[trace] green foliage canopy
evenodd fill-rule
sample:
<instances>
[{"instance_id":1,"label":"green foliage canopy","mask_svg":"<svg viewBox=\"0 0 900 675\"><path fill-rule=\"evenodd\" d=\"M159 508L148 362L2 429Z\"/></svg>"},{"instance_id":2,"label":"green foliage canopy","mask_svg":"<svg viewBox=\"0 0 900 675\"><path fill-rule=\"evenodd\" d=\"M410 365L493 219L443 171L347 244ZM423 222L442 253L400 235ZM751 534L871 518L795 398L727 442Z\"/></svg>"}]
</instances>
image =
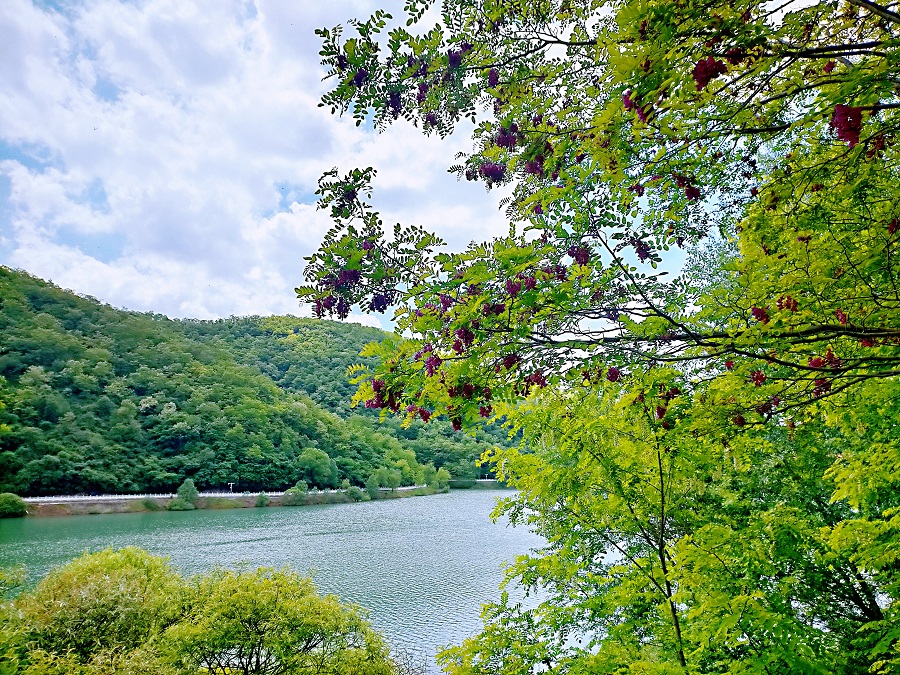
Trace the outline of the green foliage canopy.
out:
<instances>
[{"instance_id":1,"label":"green foliage canopy","mask_svg":"<svg viewBox=\"0 0 900 675\"><path fill-rule=\"evenodd\" d=\"M537 668L569 673L891 673L900 670L897 485L900 323L898 125L900 121L900 18L893 5L863 0L799 3L550 0L526 3L480 0L440 3L441 25L421 26L432 1L406 2L406 26L387 27L392 18L380 10L345 37L342 27L321 30L323 61L334 84L322 104L383 127L402 117L443 138L467 118L475 125L471 145L451 171L488 187L510 186L508 235L448 254L437 236L415 227L386 229L370 204L373 169L328 172L319 183L321 202L336 222L310 259L299 294L321 315L396 308L397 336L366 349L373 361L356 371L357 401L411 423L445 415L455 428L504 415L532 451L506 450L489 454L500 475L522 490L500 510L537 528L550 542L544 551L514 564L508 575L550 598L531 609L505 599L486 609L483 633L444 653L444 666L456 675L530 672Z\"/></svg>"},{"instance_id":2,"label":"green foliage canopy","mask_svg":"<svg viewBox=\"0 0 900 675\"><path fill-rule=\"evenodd\" d=\"M390 675L397 672L382 638L368 625L357 608L341 604L334 596L319 596L310 580L290 571L263 568L238 571L217 570L185 580L166 561L135 548L87 554L50 573L36 588L1 608L4 621L0 634L0 650L11 673L98 675L102 673L143 673L147 675L181 675L201 671L222 675L239 671L248 675L351 674Z\"/></svg>"}]
</instances>

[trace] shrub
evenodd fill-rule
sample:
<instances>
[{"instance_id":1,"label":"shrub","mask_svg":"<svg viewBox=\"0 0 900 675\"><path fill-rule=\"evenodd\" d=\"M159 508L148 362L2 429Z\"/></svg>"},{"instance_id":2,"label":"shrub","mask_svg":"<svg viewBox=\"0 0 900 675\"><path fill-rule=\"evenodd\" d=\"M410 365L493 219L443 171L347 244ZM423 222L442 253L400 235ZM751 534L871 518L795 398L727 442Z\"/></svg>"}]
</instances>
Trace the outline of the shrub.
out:
<instances>
[{"instance_id":1,"label":"shrub","mask_svg":"<svg viewBox=\"0 0 900 675\"><path fill-rule=\"evenodd\" d=\"M26 508L26 504L22 498L12 493L2 493L0 496L0 518L7 518L24 517L27 513Z\"/></svg>"},{"instance_id":2,"label":"shrub","mask_svg":"<svg viewBox=\"0 0 900 675\"><path fill-rule=\"evenodd\" d=\"M270 499L266 494L261 492L257 497L255 505L257 507L267 507L270 503Z\"/></svg>"},{"instance_id":3,"label":"shrub","mask_svg":"<svg viewBox=\"0 0 900 675\"><path fill-rule=\"evenodd\" d=\"M93 554L85 554L45 577L32 592L15 601L27 642L42 650L59 654L70 652L79 659L86 661L103 650L135 649L141 646L167 619L178 605L177 598L181 579L165 560L136 548L128 548L117 551L109 549Z\"/></svg>"},{"instance_id":4,"label":"shrub","mask_svg":"<svg viewBox=\"0 0 900 675\"><path fill-rule=\"evenodd\" d=\"M175 675L179 673L242 673L249 675L272 673L338 673L376 675L397 675L384 642L354 606L342 604L335 596L319 596L311 580L286 570L262 569L235 572L219 569L185 580L166 561L135 548L87 554L50 573L33 591L23 593L3 614L4 623L0 623L0 673L42 675Z\"/></svg>"},{"instance_id":5,"label":"shrub","mask_svg":"<svg viewBox=\"0 0 900 675\"><path fill-rule=\"evenodd\" d=\"M346 494L355 502L366 501L370 500L372 498L367 493L360 488L356 486L351 486L346 490Z\"/></svg>"},{"instance_id":6,"label":"shrub","mask_svg":"<svg viewBox=\"0 0 900 675\"><path fill-rule=\"evenodd\" d=\"M287 490L282 498L282 506L297 506L305 504L307 495L306 484L302 482L303 489L300 488L299 485Z\"/></svg>"},{"instance_id":7,"label":"shrub","mask_svg":"<svg viewBox=\"0 0 900 675\"><path fill-rule=\"evenodd\" d=\"M199 493L192 479L186 479L177 490L177 495L180 499L193 505L195 505L196 501L199 496Z\"/></svg>"},{"instance_id":8,"label":"shrub","mask_svg":"<svg viewBox=\"0 0 900 675\"><path fill-rule=\"evenodd\" d=\"M196 508L194 504L181 498L182 497L176 497L170 501L167 505L167 509L171 511L186 511L193 510Z\"/></svg>"}]
</instances>

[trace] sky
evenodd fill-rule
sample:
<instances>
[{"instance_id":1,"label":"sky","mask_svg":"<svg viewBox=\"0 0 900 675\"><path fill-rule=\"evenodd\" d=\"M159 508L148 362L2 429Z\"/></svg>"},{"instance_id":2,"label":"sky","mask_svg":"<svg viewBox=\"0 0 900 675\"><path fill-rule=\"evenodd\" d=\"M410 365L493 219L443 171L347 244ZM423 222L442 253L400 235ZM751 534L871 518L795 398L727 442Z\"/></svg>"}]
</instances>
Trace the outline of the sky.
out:
<instances>
[{"instance_id":1,"label":"sky","mask_svg":"<svg viewBox=\"0 0 900 675\"><path fill-rule=\"evenodd\" d=\"M307 314L292 290L303 282L303 257L314 251L330 223L327 212L316 210L314 194L317 178L330 168L376 167L374 203L387 223L420 224L440 234L454 250L506 231L497 193L487 193L482 184L460 182L446 171L470 139L464 129L442 142L401 121L379 135L316 105L326 88L314 29L369 15L377 3L363 0L58 0L1 0L0 5L0 262L120 308L205 319L236 315ZM386 319L353 314L351 320L387 327ZM399 16L400 1L377 2Z\"/></svg>"}]
</instances>

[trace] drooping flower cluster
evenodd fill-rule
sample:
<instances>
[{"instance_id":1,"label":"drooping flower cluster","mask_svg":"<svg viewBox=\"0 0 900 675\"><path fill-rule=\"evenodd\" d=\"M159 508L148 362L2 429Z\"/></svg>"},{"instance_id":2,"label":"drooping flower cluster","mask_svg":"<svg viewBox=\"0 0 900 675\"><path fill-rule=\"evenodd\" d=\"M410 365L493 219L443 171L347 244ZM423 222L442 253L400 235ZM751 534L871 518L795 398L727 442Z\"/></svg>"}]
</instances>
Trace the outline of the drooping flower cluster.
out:
<instances>
[{"instance_id":1,"label":"drooping flower cluster","mask_svg":"<svg viewBox=\"0 0 900 675\"><path fill-rule=\"evenodd\" d=\"M751 314L754 319L764 324L768 324L770 317L766 308L763 308L754 306L751 310Z\"/></svg>"},{"instance_id":2,"label":"drooping flower cluster","mask_svg":"<svg viewBox=\"0 0 900 675\"><path fill-rule=\"evenodd\" d=\"M515 147L519 140L518 131L518 126L514 123L508 128L502 126L495 140L495 142L498 147L509 148Z\"/></svg>"},{"instance_id":3,"label":"drooping flower cluster","mask_svg":"<svg viewBox=\"0 0 900 675\"><path fill-rule=\"evenodd\" d=\"M779 310L788 310L792 312L798 311L799 306L798 301L789 295L787 296L780 296L777 301L777 306Z\"/></svg>"},{"instance_id":4,"label":"drooping flower cluster","mask_svg":"<svg viewBox=\"0 0 900 675\"><path fill-rule=\"evenodd\" d=\"M369 76L369 72L364 68L359 68L355 74L352 80L352 84L357 87L361 86L367 81Z\"/></svg>"},{"instance_id":5,"label":"drooping flower cluster","mask_svg":"<svg viewBox=\"0 0 900 675\"><path fill-rule=\"evenodd\" d=\"M706 88L710 81L721 75L727 73L727 67L723 61L718 60L710 56L705 59L702 59L695 64L692 74L697 90L701 91Z\"/></svg>"},{"instance_id":6,"label":"drooping flower cluster","mask_svg":"<svg viewBox=\"0 0 900 675\"><path fill-rule=\"evenodd\" d=\"M491 182L498 183L502 181L507 167L504 165L491 162L483 162L480 167L480 173Z\"/></svg>"},{"instance_id":7,"label":"drooping flower cluster","mask_svg":"<svg viewBox=\"0 0 900 675\"><path fill-rule=\"evenodd\" d=\"M851 149L860 142L860 138L862 119L862 109L859 107L853 107L843 104L836 104L830 125L835 131L839 140L846 141Z\"/></svg>"},{"instance_id":8,"label":"drooping flower cluster","mask_svg":"<svg viewBox=\"0 0 900 675\"><path fill-rule=\"evenodd\" d=\"M568 249L568 253L575 261L578 265L587 265L590 260L590 250L586 247L573 245Z\"/></svg>"}]
</instances>

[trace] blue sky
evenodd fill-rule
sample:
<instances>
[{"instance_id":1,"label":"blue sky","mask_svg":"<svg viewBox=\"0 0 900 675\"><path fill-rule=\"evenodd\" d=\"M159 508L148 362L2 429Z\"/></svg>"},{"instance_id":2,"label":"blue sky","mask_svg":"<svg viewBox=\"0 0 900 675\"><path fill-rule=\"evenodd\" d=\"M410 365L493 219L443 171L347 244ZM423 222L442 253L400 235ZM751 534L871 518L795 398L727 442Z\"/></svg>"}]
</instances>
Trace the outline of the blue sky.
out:
<instances>
[{"instance_id":1,"label":"blue sky","mask_svg":"<svg viewBox=\"0 0 900 675\"><path fill-rule=\"evenodd\" d=\"M416 223L436 230L456 248L505 230L497 194L487 194L481 186L457 181L445 171L468 140L463 132L442 143L401 122L380 136L355 126L352 120L332 117L316 105L324 88L314 29L368 14L376 4L365 0L320 2L301 0L119 0L63 1L3 0L0 4L0 188L0 264L20 269L119 307L196 318L275 313L304 314L291 290L302 281L303 256L312 252L329 224L326 214L315 211L313 195L318 175L333 167L376 166L376 201L387 222Z\"/></svg>"}]
</instances>

